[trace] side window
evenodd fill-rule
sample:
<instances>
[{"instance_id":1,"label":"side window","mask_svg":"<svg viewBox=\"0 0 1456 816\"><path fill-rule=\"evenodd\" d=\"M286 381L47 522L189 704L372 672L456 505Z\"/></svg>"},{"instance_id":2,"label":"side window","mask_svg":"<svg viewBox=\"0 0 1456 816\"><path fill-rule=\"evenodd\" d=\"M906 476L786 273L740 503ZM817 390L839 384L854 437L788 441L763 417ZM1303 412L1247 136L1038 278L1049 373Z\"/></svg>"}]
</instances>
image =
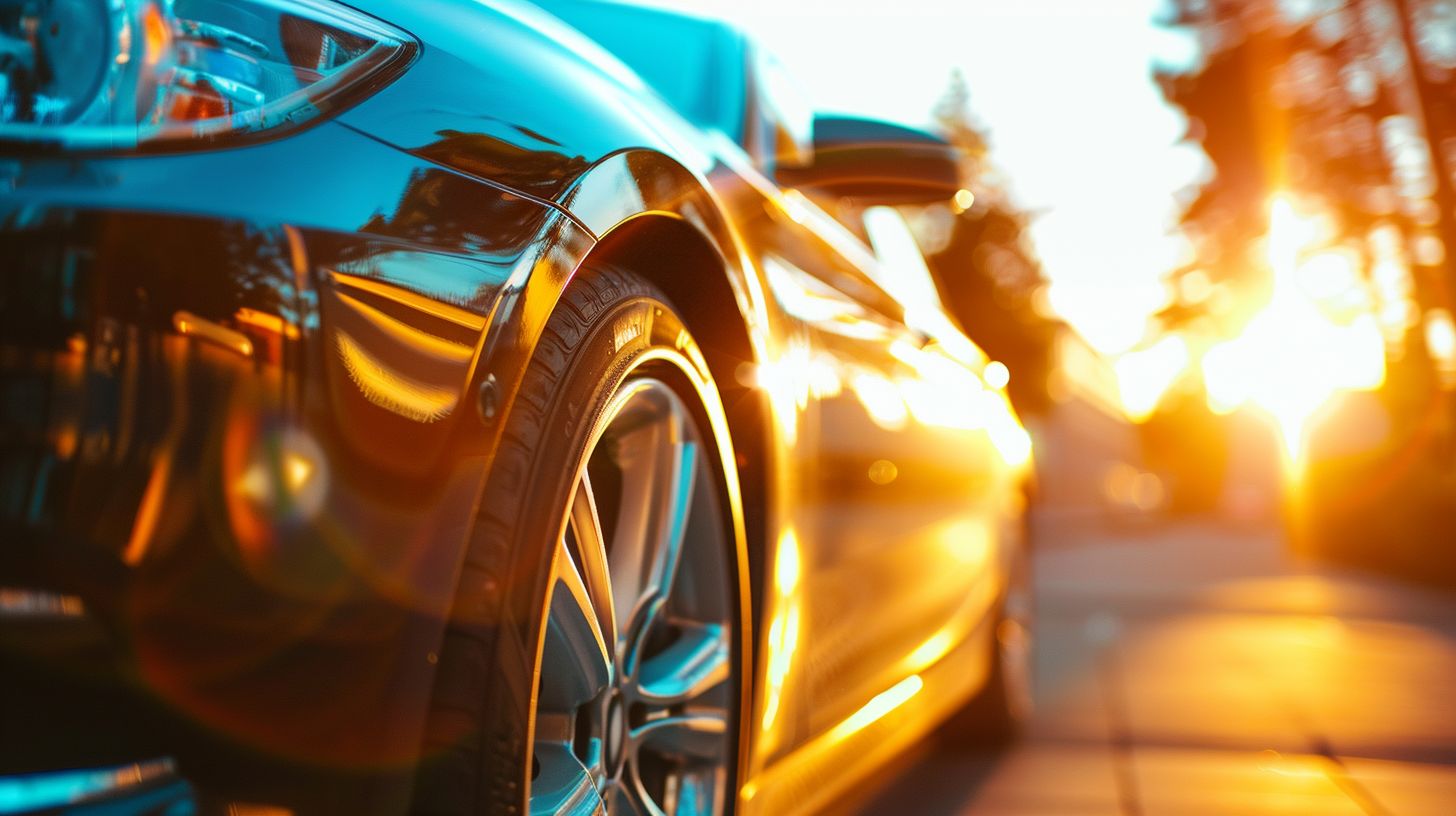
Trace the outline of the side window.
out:
<instances>
[{"instance_id":1,"label":"side window","mask_svg":"<svg viewBox=\"0 0 1456 816\"><path fill-rule=\"evenodd\" d=\"M902 215L890 206L874 206L865 210L862 215L864 230L879 261L879 266L874 275L876 283L903 305L907 312L935 313L944 312L937 287L919 246Z\"/></svg>"},{"instance_id":2,"label":"side window","mask_svg":"<svg viewBox=\"0 0 1456 816\"><path fill-rule=\"evenodd\" d=\"M951 321L945 310L932 274L917 241L900 212L889 206L875 206L865 210L862 217L864 230L879 262L873 273L874 282L903 306L905 323L911 329L940 344L946 353L979 372L988 360L984 352Z\"/></svg>"}]
</instances>

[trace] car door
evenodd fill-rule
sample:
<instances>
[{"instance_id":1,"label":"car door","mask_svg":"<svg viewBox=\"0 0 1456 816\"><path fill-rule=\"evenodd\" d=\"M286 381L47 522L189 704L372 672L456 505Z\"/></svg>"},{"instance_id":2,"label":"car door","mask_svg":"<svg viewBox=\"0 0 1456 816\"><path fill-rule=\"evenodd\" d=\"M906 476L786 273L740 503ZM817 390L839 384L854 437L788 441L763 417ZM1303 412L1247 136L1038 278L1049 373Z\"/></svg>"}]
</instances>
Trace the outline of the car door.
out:
<instances>
[{"instance_id":1,"label":"car door","mask_svg":"<svg viewBox=\"0 0 1456 816\"><path fill-rule=\"evenodd\" d=\"M940 643L959 641L987 610L1000 584L996 560L1007 541L1006 523L1016 521L1008 506L1021 501L1016 472L1030 457L1030 440L1014 414L1003 390L1006 380L988 382L992 365L982 350L956 328L948 316L920 247L901 213L890 206L869 207L861 216L864 232L878 259L870 275L904 307L904 325L918 342L912 347L896 346L891 353L911 370L899 385L917 425L916 437L931 442L921 466L944 477L902 496L904 503L937 520L943 534L921 544L925 549L914 556L927 572L944 574L947 580L933 584L949 594L941 609L950 615L942 619L932 639Z\"/></svg>"},{"instance_id":2,"label":"car door","mask_svg":"<svg viewBox=\"0 0 1456 816\"><path fill-rule=\"evenodd\" d=\"M976 427L976 406L985 390L967 361L955 359L925 332L907 325L907 304L887 291L885 274L869 248L804 197L790 191L774 200L755 230L757 259L776 313L778 348L759 366L756 383L768 393L787 445L782 508L766 630L768 662L761 726L769 758L783 756L849 720L873 698L935 661L938 647L955 645L989 605L991 593L983 580L993 561L995 529L977 502L996 476L985 432Z\"/></svg>"}]
</instances>

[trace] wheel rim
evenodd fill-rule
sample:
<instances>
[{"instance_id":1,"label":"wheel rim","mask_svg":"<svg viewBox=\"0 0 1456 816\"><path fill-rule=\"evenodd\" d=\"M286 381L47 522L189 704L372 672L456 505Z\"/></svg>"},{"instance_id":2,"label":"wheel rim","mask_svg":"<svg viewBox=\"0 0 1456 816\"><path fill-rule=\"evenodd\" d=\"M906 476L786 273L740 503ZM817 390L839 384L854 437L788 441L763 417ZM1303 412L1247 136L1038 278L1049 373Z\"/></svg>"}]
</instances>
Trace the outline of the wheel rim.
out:
<instances>
[{"instance_id":1,"label":"wheel rim","mask_svg":"<svg viewBox=\"0 0 1456 816\"><path fill-rule=\"evenodd\" d=\"M641 378L626 385L608 405L577 476L556 553L542 649L541 670L534 721L530 813L714 814L724 812L730 755L734 680L731 643L734 605L730 589L724 519L703 438L681 398L662 381Z\"/></svg>"}]
</instances>

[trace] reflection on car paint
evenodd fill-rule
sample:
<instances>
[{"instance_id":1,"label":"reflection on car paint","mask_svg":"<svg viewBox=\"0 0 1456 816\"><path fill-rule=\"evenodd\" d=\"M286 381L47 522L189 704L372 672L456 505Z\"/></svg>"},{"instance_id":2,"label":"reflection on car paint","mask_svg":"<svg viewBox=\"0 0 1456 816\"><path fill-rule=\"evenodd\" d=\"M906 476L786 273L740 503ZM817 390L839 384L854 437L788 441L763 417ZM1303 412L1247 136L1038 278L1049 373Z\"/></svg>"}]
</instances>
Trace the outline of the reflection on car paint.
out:
<instances>
[{"instance_id":1,"label":"reflection on car paint","mask_svg":"<svg viewBox=\"0 0 1456 816\"><path fill-rule=\"evenodd\" d=\"M26 272L0 281L0 400L7 452L0 488L7 593L40 598L58 581L116 638L115 657L58 669L50 687L102 682L144 701L125 710L68 703L66 712L37 707L34 734L19 720L3 749L28 764L58 753L74 763L88 733L129 733L141 751L156 733L173 732L190 777L199 772L197 748L257 765L276 757L349 767L386 767L414 754L411 707L425 699L429 661L421 638L449 603L456 538L469 516L483 466L479 443L458 438L459 409L489 314L511 274L556 251L551 209L443 170L407 166L401 187L389 159L376 163L377 207L349 233L265 222L0 200L4 253ZM83 203L98 194L94 176L36 174L37 162L21 180ZM7 662L44 645L21 630L0 633L0 653ZM308 139L262 149L306 153ZM292 785L286 765L275 785ZM191 158L155 160L186 166Z\"/></svg>"},{"instance_id":2,"label":"reflection on car paint","mask_svg":"<svg viewBox=\"0 0 1456 816\"><path fill-rule=\"evenodd\" d=\"M1009 504L1031 443L1000 393L977 381L975 346L887 295L865 271L875 256L802 194L780 190L746 152L709 134L700 150L623 86L502 10L476 3L383 4L387 15L429 44L408 75L334 121L270 144L197 156L28 160L5 169L0 246L25 274L0 281L0 403L8 447L0 477L6 571L39 589L58 582L111 628L121 660L59 670L66 683L115 682L129 691L122 704L47 713L27 761L71 756L83 736L166 720L182 745L272 772L277 758L354 771L398 768L416 747L413 701L428 695L435 647L495 434L494 413L473 410L487 374L499 405L509 405L531 351L562 290L597 239L608 249L669 223L703 244L732 301L712 302L747 340L703 347L733 422L744 472L760 473L766 495L749 497L764 551L752 554L764 574L754 744L742 797L768 812L813 801L829 767L849 777L875 757L869 746L919 733L975 682L981 643L966 632L998 590L984 567L1002 557L1007 538L989 520L1016 517ZM661 281L693 307L709 270L681 269ZM291 779L258 772L264 792L288 800ZM343 806L384 807L345 785ZM210 783L228 775L179 758Z\"/></svg>"}]
</instances>

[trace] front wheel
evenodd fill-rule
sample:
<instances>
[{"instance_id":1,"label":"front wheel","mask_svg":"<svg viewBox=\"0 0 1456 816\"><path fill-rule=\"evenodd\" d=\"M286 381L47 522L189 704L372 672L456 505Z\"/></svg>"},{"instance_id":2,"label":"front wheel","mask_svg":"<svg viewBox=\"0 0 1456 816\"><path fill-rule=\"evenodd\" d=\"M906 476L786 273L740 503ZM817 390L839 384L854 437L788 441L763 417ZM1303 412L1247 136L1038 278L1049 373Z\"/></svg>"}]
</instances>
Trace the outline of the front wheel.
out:
<instances>
[{"instance_id":1,"label":"front wheel","mask_svg":"<svg viewBox=\"0 0 1456 816\"><path fill-rule=\"evenodd\" d=\"M744 613L735 478L720 404L691 336L666 299L648 284L622 270L600 269L578 274L552 316L515 401L506 415L502 449L492 465L452 622L442 651L425 761L417 783L416 810L422 813L719 814L731 810L735 792L738 720L743 687Z\"/></svg>"}]
</instances>

